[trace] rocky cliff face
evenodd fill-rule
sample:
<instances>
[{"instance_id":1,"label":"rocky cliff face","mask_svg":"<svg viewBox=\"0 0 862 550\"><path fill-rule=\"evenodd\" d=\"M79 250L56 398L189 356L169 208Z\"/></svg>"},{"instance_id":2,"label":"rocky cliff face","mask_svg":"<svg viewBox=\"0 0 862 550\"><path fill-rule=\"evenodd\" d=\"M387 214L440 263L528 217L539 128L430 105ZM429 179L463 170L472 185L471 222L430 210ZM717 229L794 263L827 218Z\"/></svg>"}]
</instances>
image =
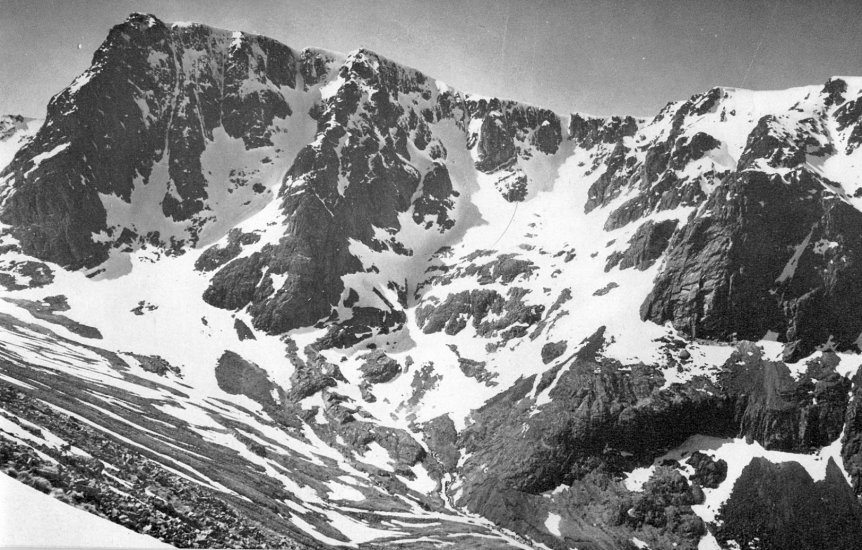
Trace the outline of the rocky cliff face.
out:
<instances>
[{"instance_id":1,"label":"rocky cliff face","mask_svg":"<svg viewBox=\"0 0 862 550\"><path fill-rule=\"evenodd\" d=\"M3 172L8 191L1 215L26 253L70 267L92 267L107 259L110 249L152 245L175 251L220 237L226 228L267 204L282 172L281 207L287 227L279 242L221 268L206 294L208 303L233 310L250 306L256 326L275 334L335 316L345 288L340 278L364 269L350 242L408 257L416 250L405 241L399 216L407 212L428 231L451 232L464 191L452 184L441 126L450 121L463 133L476 169L509 201L521 201L545 185L531 169L538 157L554 157L561 148L563 120L553 112L498 99L474 98L438 85L434 80L363 50L344 58L315 49L298 52L267 38L191 25L166 25L154 17L137 14L113 29L84 74L51 101L46 123ZM782 111L768 114L737 112L742 92L718 88L666 108L652 120L569 117L567 138L579 150L590 151L590 174L596 173L584 210L607 209L606 230L613 231L655 213L697 209L676 235L652 291L642 305L642 317L701 337L758 339L771 332L787 343L787 358L797 359L828 341L840 349L852 348L862 327L852 321L861 304L855 296L858 210L851 204L854 192L819 168L835 156L855 151L859 101L844 81L836 78L815 94L812 90ZM741 145L712 136L707 125L740 127L732 118L760 116ZM648 263L660 257L667 235L648 241ZM281 288L272 287L273 276L289 279ZM388 280L385 287L403 286L404 281Z\"/></svg>"},{"instance_id":2,"label":"rocky cliff face","mask_svg":"<svg viewBox=\"0 0 862 550\"><path fill-rule=\"evenodd\" d=\"M732 540L742 544L764 547L787 547L813 549L825 545L836 548L851 548L857 543L862 519L862 508L852 493L848 490L840 471L833 461L828 464L824 480L814 481L802 467L795 463L775 465L764 459L757 458L745 468L722 515L727 526L719 530L721 541Z\"/></svg>"},{"instance_id":3,"label":"rocky cliff face","mask_svg":"<svg viewBox=\"0 0 862 550\"><path fill-rule=\"evenodd\" d=\"M41 121L17 115L2 115L0 118L0 166L5 166L9 164L17 151L33 136L38 129Z\"/></svg>"},{"instance_id":4,"label":"rocky cliff face","mask_svg":"<svg viewBox=\"0 0 862 550\"><path fill-rule=\"evenodd\" d=\"M268 38L211 29L200 25L167 25L150 15L135 14L113 29L94 57L90 68L50 101L44 125L32 141L22 148L2 175L14 191L3 205L2 217L27 253L73 268L92 267L105 260L112 245L140 246L146 244L172 249L195 244L208 229L220 223L236 223L238 212L248 212L250 203L262 204L273 183L265 178L266 165L283 162L284 142L303 130L300 125L286 129L295 109L306 108L300 99L308 86L303 75L315 75L333 60L325 53L312 50L297 52ZM235 156L227 165L213 155Z\"/></svg>"},{"instance_id":5,"label":"rocky cliff face","mask_svg":"<svg viewBox=\"0 0 862 550\"><path fill-rule=\"evenodd\" d=\"M532 499L544 496L543 507L572 521L566 536L577 541L589 513L566 508L566 495L598 482L588 476L601 472L606 476L630 470L634 464L649 463L694 434L718 437L747 437L768 449L809 453L840 439L848 407L851 382L836 372L836 355L809 364L806 374L795 380L785 364L764 360L761 349L748 343L740 345L719 370L716 378L699 377L684 385L667 383L660 371L644 365L624 365L601 356L606 343L600 330L573 356L539 376L522 379L473 414L474 423L460 435L467 457L460 469L461 483L451 489L461 505L514 529L522 520L520 507L529 507ZM695 548L704 528L694 515L684 521L666 509L667 518L654 518L646 523L659 528L662 547L674 543ZM603 512L611 516L619 503L611 498ZM605 527L608 547L613 547L613 529ZM692 474L697 487L709 485ZM701 504L700 496L683 504Z\"/></svg>"},{"instance_id":6,"label":"rocky cliff face","mask_svg":"<svg viewBox=\"0 0 862 550\"><path fill-rule=\"evenodd\" d=\"M469 95L366 49L343 55L316 49L294 50L271 39L135 14L112 30L87 71L51 100L44 124L11 117L0 120L0 144L8 162L0 176L0 285L16 295L0 301L3 380L0 468L26 471L21 478L128 524L183 544L288 543L327 547L335 545L488 548L541 544L551 548L697 548L707 544L846 544L820 528L810 498L828 499L843 522L857 522L862 473L858 339L862 329L860 251L862 79L837 77L823 85L767 93L720 87L668 105L652 119L563 115L514 101ZM75 480L85 465L41 429L109 463L134 463L149 500L142 504L118 497L134 479ZM79 418L112 443L91 446L75 435L71 418ZM51 460L68 461L64 470L43 479L38 469ZM238 517L247 522L237 538L220 530ZM188 513L200 500L215 516ZM792 499L769 490L784 486Z\"/></svg>"},{"instance_id":7,"label":"rocky cliff face","mask_svg":"<svg viewBox=\"0 0 862 550\"><path fill-rule=\"evenodd\" d=\"M795 359L808 355L817 346L829 341L839 349L855 348L860 328L846 308L857 309L855 289L858 285L857 258L859 212L849 201L856 189L846 189L816 168L848 137L835 119L840 116L831 104L843 102L843 97L828 95L833 86L828 85L818 94L810 94L800 103L809 102L812 116L779 119L769 114L761 118L749 135L734 172L728 173L672 244L666 263L642 309L643 317L659 322L670 320L677 327L699 337L726 339L733 337L757 339L772 331L787 343L787 358Z\"/></svg>"},{"instance_id":8,"label":"rocky cliff face","mask_svg":"<svg viewBox=\"0 0 862 550\"><path fill-rule=\"evenodd\" d=\"M372 53L361 51L351 55L337 73L337 90L321 102L317 116L318 134L314 142L302 148L288 173L281 194L281 208L287 221L285 233L277 245L231 263L217 273L204 298L213 305L235 309L249 306L257 327L276 333L312 324L329 316L346 290L340 277L364 269L356 254L349 249L352 240L380 252L387 251L406 257L414 253L394 236L402 229L400 216L413 207L414 216L402 223L422 224L422 229L444 233L451 228L450 214L458 194L452 188L445 162L445 150L426 125L440 118L453 96L428 91L427 77L418 72L406 70ZM242 296L234 300L229 290L237 286L237 277L255 283L265 276L287 276L287 283L278 289L265 281L261 284L273 293ZM427 211L432 216L426 228Z\"/></svg>"},{"instance_id":9,"label":"rocky cliff face","mask_svg":"<svg viewBox=\"0 0 862 550\"><path fill-rule=\"evenodd\" d=\"M339 312L339 307L355 289L345 287L341 278L367 269L355 248L362 245L377 254L391 253L403 258L401 262L416 264L410 257L428 252L430 242L446 242L457 221L456 210L462 210L468 189L456 189L451 180L447 147L439 134L466 133L467 147L474 150L475 168L495 177L498 191L509 201L523 200L530 185L527 177L517 166L517 159L531 156L534 149L545 155L555 154L561 141L559 118L549 111L497 100L473 99L440 85L422 73L402 67L371 52L361 50L348 57L316 109L318 133L314 141L301 150L286 175L281 194L281 208L286 220L286 230L277 245L228 264L214 278L204 297L211 304L232 309L248 306L257 327L276 334L323 320L347 321L352 317ZM377 327L391 330L406 304L380 297L374 309L378 325L383 318L392 319L393 326ZM234 294L240 279L269 290L268 276L288 277L285 285L265 293ZM408 282L394 269L382 286L399 294L406 294ZM433 235L417 242L416 231ZM463 228L470 220L460 220Z\"/></svg>"}]
</instances>

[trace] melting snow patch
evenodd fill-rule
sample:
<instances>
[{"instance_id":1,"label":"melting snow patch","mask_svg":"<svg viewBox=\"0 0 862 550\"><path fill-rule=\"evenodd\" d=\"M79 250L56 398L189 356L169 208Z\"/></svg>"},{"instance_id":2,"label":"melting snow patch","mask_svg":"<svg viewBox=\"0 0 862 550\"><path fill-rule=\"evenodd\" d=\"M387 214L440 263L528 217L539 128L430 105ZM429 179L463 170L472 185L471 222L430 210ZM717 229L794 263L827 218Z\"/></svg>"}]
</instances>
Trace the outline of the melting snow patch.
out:
<instances>
[{"instance_id":1,"label":"melting snow patch","mask_svg":"<svg viewBox=\"0 0 862 550\"><path fill-rule=\"evenodd\" d=\"M645 467L637 468L627 474L623 483L627 490L634 492L640 492L643 490L643 486L649 479L652 475L655 469L655 466Z\"/></svg>"},{"instance_id":2,"label":"melting snow patch","mask_svg":"<svg viewBox=\"0 0 862 550\"><path fill-rule=\"evenodd\" d=\"M389 531L373 528L355 519L332 510L324 510L311 506L309 507L313 510L323 514L329 519L330 526L348 537L351 541L350 546L354 547L359 544L386 537L401 536L405 536L409 534L402 531Z\"/></svg>"},{"instance_id":3,"label":"melting snow patch","mask_svg":"<svg viewBox=\"0 0 862 550\"><path fill-rule=\"evenodd\" d=\"M545 522L545 526L548 531L556 536L561 536L560 525L562 519L560 515L552 513L549 513L548 517Z\"/></svg>"},{"instance_id":4,"label":"melting snow patch","mask_svg":"<svg viewBox=\"0 0 862 550\"><path fill-rule=\"evenodd\" d=\"M776 283L781 283L793 277L797 268L800 258L809 245L813 232L813 228L805 238L795 249L794 253L783 269L782 272L776 280Z\"/></svg>"},{"instance_id":5,"label":"melting snow patch","mask_svg":"<svg viewBox=\"0 0 862 550\"><path fill-rule=\"evenodd\" d=\"M320 533L310 524L302 519L296 514L295 514L288 519L303 531L317 540L332 547L336 547L345 546L344 542L326 536ZM349 544L346 546L356 547L356 544Z\"/></svg>"},{"instance_id":6,"label":"melting snow patch","mask_svg":"<svg viewBox=\"0 0 862 550\"><path fill-rule=\"evenodd\" d=\"M708 532L700 539L698 546L698 550L721 550L721 546L720 546L712 533Z\"/></svg>"},{"instance_id":7,"label":"melting snow patch","mask_svg":"<svg viewBox=\"0 0 862 550\"><path fill-rule=\"evenodd\" d=\"M437 482L432 479L425 468L422 464L417 464L412 469L416 476L414 480L407 479L406 477L396 476L411 489L423 494L429 494L437 490Z\"/></svg>"},{"instance_id":8,"label":"melting snow patch","mask_svg":"<svg viewBox=\"0 0 862 550\"><path fill-rule=\"evenodd\" d=\"M36 155L32 158L33 166L25 173L25 177L26 177L37 168L39 167L42 162L51 158L55 156L63 151L69 147L70 143L66 143L62 144L55 147L52 150Z\"/></svg>"},{"instance_id":9,"label":"melting snow patch","mask_svg":"<svg viewBox=\"0 0 862 550\"><path fill-rule=\"evenodd\" d=\"M69 95L74 94L86 84L89 82L94 74L94 72L90 70L87 70L76 78L67 89Z\"/></svg>"},{"instance_id":10,"label":"melting snow patch","mask_svg":"<svg viewBox=\"0 0 862 550\"><path fill-rule=\"evenodd\" d=\"M365 496L361 492L354 488L335 481L330 481L325 484L329 487L330 491L328 498L334 500L360 502L365 500Z\"/></svg>"},{"instance_id":11,"label":"melting snow patch","mask_svg":"<svg viewBox=\"0 0 862 550\"><path fill-rule=\"evenodd\" d=\"M361 461L385 470L390 470L392 466L391 462L391 458L387 450L376 442L373 442L367 445L368 449L361 457Z\"/></svg>"}]
</instances>

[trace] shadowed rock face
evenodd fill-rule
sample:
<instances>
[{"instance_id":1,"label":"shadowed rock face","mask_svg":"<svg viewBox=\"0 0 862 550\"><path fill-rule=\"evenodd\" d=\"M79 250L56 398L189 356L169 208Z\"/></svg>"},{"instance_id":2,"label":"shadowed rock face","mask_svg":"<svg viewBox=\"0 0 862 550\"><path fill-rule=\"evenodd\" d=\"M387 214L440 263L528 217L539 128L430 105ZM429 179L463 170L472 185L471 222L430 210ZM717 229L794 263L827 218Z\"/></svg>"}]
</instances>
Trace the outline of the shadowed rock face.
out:
<instances>
[{"instance_id":1,"label":"shadowed rock face","mask_svg":"<svg viewBox=\"0 0 862 550\"><path fill-rule=\"evenodd\" d=\"M282 208L287 218L285 235L276 245L265 248L261 254L234 260L217 273L205 295L208 303L229 309L241 308L250 303L255 326L272 334L312 324L327 316L344 289L340 276L362 270L360 262L348 249L349 240L354 239L377 248L388 246L375 241L373 227L400 229L397 215L410 207L410 200L418 187L421 175L399 152L400 145L390 138L381 144L375 134L403 130L398 123L403 114L392 96L409 87L409 82L389 81L371 71L371 59L361 54L341 69L348 82L329 100L318 123L323 129L322 138L300 151L285 181L303 182L282 188ZM285 286L275 290L268 283L269 292L247 292L238 300L230 300L231 288L248 283L252 289L262 280L264 267L268 274L287 275ZM375 105L369 112L362 112L356 126L344 127L342 121L357 113L366 79L373 79L374 85L394 87L365 100ZM429 196L436 192L436 201L445 200L434 186L429 186ZM349 144L339 149L339 140L349 136ZM338 189L341 176L349 182L345 188ZM447 178L444 166L440 166L441 178Z\"/></svg>"},{"instance_id":2,"label":"shadowed rock face","mask_svg":"<svg viewBox=\"0 0 862 550\"><path fill-rule=\"evenodd\" d=\"M568 131L569 139L574 140L582 147L589 149L599 143L616 143L624 137L635 135L638 126L636 120L631 117L612 117L608 119L594 118L588 118L576 113L571 116Z\"/></svg>"},{"instance_id":3,"label":"shadowed rock face","mask_svg":"<svg viewBox=\"0 0 862 550\"><path fill-rule=\"evenodd\" d=\"M862 215L849 203L839 186L808 166L806 155L821 156L831 152L829 133L824 129L826 116L821 110L812 117L789 124L770 114L761 118L748 136L734 171L718 175L722 179L670 244L664 266L641 310L642 317L658 323L671 321L677 329L702 338L728 340L732 338L759 339L772 330L786 345L785 357L792 361L807 355L829 340L836 349L853 349L862 325L858 320L860 287L859 258L860 236L858 228ZM830 116L851 136L859 114L842 96L847 84L838 79L828 82L821 94L824 108L841 104ZM682 166L685 160L698 159L719 146L712 137L700 132L687 141L679 137L669 157L669 166ZM634 204L649 199L640 194L610 216L607 227L616 227L643 211ZM645 179L661 172L666 155L647 153ZM609 190L619 185L619 177L614 177ZM684 104L674 117L687 108ZM696 203L705 199L694 197Z\"/></svg>"},{"instance_id":4,"label":"shadowed rock face","mask_svg":"<svg viewBox=\"0 0 862 550\"><path fill-rule=\"evenodd\" d=\"M471 485L482 485L489 476L514 489L530 492L542 492L573 481L588 471L596 456L608 465L613 460L623 460L618 450L642 457L649 455L650 451L668 444L685 432L733 433L730 404L717 395L711 396L692 387L676 387L666 392L658 392L665 379L651 367L633 366L631 372L621 371L622 365L611 360L603 360L595 355L604 343L602 333L596 333L588 346L545 375L549 380L538 387L547 387L561 367L563 372L549 394L551 401L530 417L529 410L534 401L529 395L536 381L532 378L524 379L490 401L474 415L475 423L462 434L465 449L473 454L464 467L464 475ZM481 464L487 464L488 474L477 471ZM602 455L609 446L616 457ZM465 491L465 503L470 500L469 491ZM530 427L523 431L522 423Z\"/></svg>"},{"instance_id":5,"label":"shadowed rock face","mask_svg":"<svg viewBox=\"0 0 862 550\"><path fill-rule=\"evenodd\" d=\"M611 255L604 271L610 271L610 269L618 265L621 270L633 267L642 270L649 269L663 253L667 247L672 235L678 224L677 220L668 220L657 223L650 220L639 227L629 242L629 248L623 252Z\"/></svg>"},{"instance_id":6,"label":"shadowed rock face","mask_svg":"<svg viewBox=\"0 0 862 550\"><path fill-rule=\"evenodd\" d=\"M556 154L563 142L560 118L551 111L500 99L476 99L466 96L465 107L472 120L482 122L477 125L478 131L469 131L468 148L473 149L476 169L487 174L494 174L494 186L508 202L524 201L533 186L544 182L532 182L520 165L520 161L528 161L536 152L548 155Z\"/></svg>"},{"instance_id":7,"label":"shadowed rock face","mask_svg":"<svg viewBox=\"0 0 862 550\"><path fill-rule=\"evenodd\" d=\"M496 111L486 115L482 123L479 142L477 147L479 160L475 163L478 170L491 172L513 161L515 153L515 147L502 114Z\"/></svg>"},{"instance_id":8,"label":"shadowed rock face","mask_svg":"<svg viewBox=\"0 0 862 550\"><path fill-rule=\"evenodd\" d=\"M853 380L853 393L847 408L845 429L842 441L842 457L845 470L851 477L851 484L856 495L862 494L862 375L858 371Z\"/></svg>"},{"instance_id":9,"label":"shadowed rock face","mask_svg":"<svg viewBox=\"0 0 862 550\"><path fill-rule=\"evenodd\" d=\"M427 230L436 225L441 233L455 226L455 221L449 216L454 204L452 198L458 196L458 192L453 190L452 183L447 169L444 164L438 162L422 179L422 194L413 202L413 220L419 225L424 225ZM432 218L426 222L427 216Z\"/></svg>"},{"instance_id":10,"label":"shadowed rock face","mask_svg":"<svg viewBox=\"0 0 862 550\"><path fill-rule=\"evenodd\" d=\"M701 159L708 152L721 146L721 143L713 137L703 132L698 132L690 137L682 137L678 138L674 146L672 155L669 161L669 166L674 169L684 169L691 161L695 161Z\"/></svg>"},{"instance_id":11,"label":"shadowed rock face","mask_svg":"<svg viewBox=\"0 0 862 550\"><path fill-rule=\"evenodd\" d=\"M846 150L848 154L856 150L862 143L862 123L859 122L862 120L862 100L858 99L850 101L843 105L837 110L836 117L839 130L846 130L852 127Z\"/></svg>"},{"instance_id":12,"label":"shadowed rock face","mask_svg":"<svg viewBox=\"0 0 862 550\"><path fill-rule=\"evenodd\" d=\"M609 474L629 470L636 464L648 464L658 455L694 434L708 434L720 437L750 437L769 449L809 453L840 438L849 401L850 381L835 372L837 355L809 364L807 372L795 381L785 363L765 361L758 346L743 342L722 367L715 382L699 377L689 382L664 387L664 377L651 366L626 365L601 357L604 338L600 330L575 354L540 377L522 379L473 414L474 422L460 434L460 442L468 456L461 469L463 484L459 489L459 504L515 529L520 518L518 510L535 496L563 485L582 486L593 471ZM723 479L728 465L692 456L696 481L712 487ZM676 525L696 541L703 529L698 522L679 524L662 519L660 525ZM541 394L556 379L548 394L549 402L535 409L536 395ZM677 503L686 506L698 501L684 498ZM649 510L652 499L641 504Z\"/></svg>"},{"instance_id":13,"label":"shadowed rock face","mask_svg":"<svg viewBox=\"0 0 862 550\"><path fill-rule=\"evenodd\" d=\"M182 240L195 244L209 196L207 175L202 172L201 155L220 127L232 138L241 138L247 150L271 144L272 120L290 115L292 110L281 90L295 88L302 61L294 50L267 38L215 30L201 25L168 26L150 15L133 14L126 22L113 28L93 59L92 66L69 87L50 100L45 124L32 142L23 148L2 174L12 177L15 192L0 211L0 220L11 225L25 252L69 267L94 266L105 259L111 242L121 237L119 230L108 226L101 193L129 203L136 187L149 183L164 185L164 175L154 176L154 170L167 170L167 186L158 198L162 215L176 222L187 222ZM137 234L129 227L124 240L139 240L167 246L180 245L159 234ZM107 236L95 242L91 235L101 233Z\"/></svg>"},{"instance_id":14,"label":"shadowed rock face","mask_svg":"<svg viewBox=\"0 0 862 550\"><path fill-rule=\"evenodd\" d=\"M745 172L732 177L713 194L705 206L706 215L696 217L672 240L665 264L641 310L642 317L660 323L671 320L676 328L698 337L724 340L735 337L758 340L771 330L781 334L789 344L789 359L806 356L831 334L839 350L852 347L862 327L854 313L860 309L860 225L862 214L842 201L825 193L822 186L805 171L789 184L777 177L758 172Z\"/></svg>"},{"instance_id":15,"label":"shadowed rock face","mask_svg":"<svg viewBox=\"0 0 862 550\"><path fill-rule=\"evenodd\" d=\"M226 246L213 245L204 251L195 262L195 269L206 272L212 271L223 265L237 256L241 253L243 246L251 245L259 241L260 236L254 233L243 233L238 229L232 229L228 234L228 242Z\"/></svg>"},{"instance_id":16,"label":"shadowed rock face","mask_svg":"<svg viewBox=\"0 0 862 550\"><path fill-rule=\"evenodd\" d=\"M686 462L694 468L694 474L689 478L705 488L716 488L726 479L728 466L726 461L722 459L714 460L708 455L696 450Z\"/></svg>"},{"instance_id":17,"label":"shadowed rock face","mask_svg":"<svg viewBox=\"0 0 862 550\"><path fill-rule=\"evenodd\" d=\"M835 372L836 356L829 356L824 360L809 363L807 372L796 381L784 363L765 360L756 346L746 344L740 346L727 362L718 380L723 390L735 398L734 422L739 426L740 433L761 442L766 448L794 452L809 452L826 445L840 437L849 400L848 396L852 383ZM734 365L728 369L731 360Z\"/></svg>"},{"instance_id":18,"label":"shadowed rock face","mask_svg":"<svg viewBox=\"0 0 862 550\"><path fill-rule=\"evenodd\" d=\"M829 459L825 479L815 482L801 465L795 462L774 464L763 458L755 458L744 470L735 484L730 499L723 505L719 519L724 522L717 532L719 542L735 541L742 547L816 549L822 548L849 549L857 547L862 533L862 508L833 460Z\"/></svg>"}]
</instances>

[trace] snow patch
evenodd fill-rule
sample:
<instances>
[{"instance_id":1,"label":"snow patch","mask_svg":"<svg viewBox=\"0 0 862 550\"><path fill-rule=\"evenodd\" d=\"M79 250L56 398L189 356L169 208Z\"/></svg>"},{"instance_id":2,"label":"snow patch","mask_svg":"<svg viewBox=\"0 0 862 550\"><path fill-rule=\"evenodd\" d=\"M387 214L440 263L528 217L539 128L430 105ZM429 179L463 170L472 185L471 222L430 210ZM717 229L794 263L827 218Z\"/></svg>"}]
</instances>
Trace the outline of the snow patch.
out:
<instances>
[{"instance_id":1,"label":"snow patch","mask_svg":"<svg viewBox=\"0 0 862 550\"><path fill-rule=\"evenodd\" d=\"M547 530L552 534L558 537L562 536L560 531L561 517L559 514L549 513L547 518L544 524Z\"/></svg>"},{"instance_id":2,"label":"snow patch","mask_svg":"<svg viewBox=\"0 0 862 550\"><path fill-rule=\"evenodd\" d=\"M70 146L69 142L58 145L49 151L35 155L31 160L33 164L31 168L24 174L25 178L40 166L42 162L46 161L64 151Z\"/></svg>"}]
</instances>

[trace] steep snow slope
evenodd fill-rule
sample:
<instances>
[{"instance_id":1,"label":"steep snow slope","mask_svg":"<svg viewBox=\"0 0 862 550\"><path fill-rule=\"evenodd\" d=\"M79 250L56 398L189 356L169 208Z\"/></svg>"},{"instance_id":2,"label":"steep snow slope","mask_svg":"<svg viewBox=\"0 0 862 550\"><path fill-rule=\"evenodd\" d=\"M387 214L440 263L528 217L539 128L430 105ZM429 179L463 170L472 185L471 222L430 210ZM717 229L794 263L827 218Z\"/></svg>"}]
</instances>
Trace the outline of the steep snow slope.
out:
<instances>
[{"instance_id":1,"label":"steep snow slope","mask_svg":"<svg viewBox=\"0 0 862 550\"><path fill-rule=\"evenodd\" d=\"M862 490L858 328L859 206L855 171L862 134L862 78L840 77L820 85L769 93L720 87L666 107L652 120L561 115L515 102L471 96L364 49L344 55L318 50L294 51L269 39L137 15L112 30L89 70L53 99L45 125L2 173L0 283L8 290L0 300L3 468L27 466L30 483L49 483L114 520L179 545L256 546L278 544L342 546L622 548L637 544L691 549L708 540L728 547L740 534L733 481L762 467L733 462L717 486L684 460L697 449L716 464L749 437L757 454L776 462L834 460L839 475L824 478L828 495ZM48 479L31 464L63 466ZM81 117L93 117L96 132L77 127ZM109 115L100 93L116 93Z\"/></svg>"}]
</instances>

